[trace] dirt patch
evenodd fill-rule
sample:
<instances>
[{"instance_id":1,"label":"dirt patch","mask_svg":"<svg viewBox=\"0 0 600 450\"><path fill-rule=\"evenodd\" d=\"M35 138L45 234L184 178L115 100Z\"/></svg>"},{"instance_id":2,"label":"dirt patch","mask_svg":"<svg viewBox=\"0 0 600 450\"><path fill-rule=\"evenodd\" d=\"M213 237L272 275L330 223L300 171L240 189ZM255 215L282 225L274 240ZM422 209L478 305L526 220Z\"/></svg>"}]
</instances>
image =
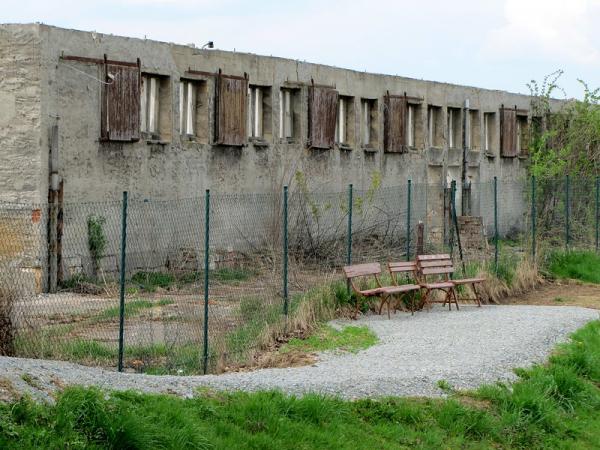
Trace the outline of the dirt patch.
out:
<instances>
[{"instance_id":1,"label":"dirt patch","mask_svg":"<svg viewBox=\"0 0 600 450\"><path fill-rule=\"evenodd\" d=\"M600 285L585 283L574 280L562 280L560 281L547 281L540 285L536 288L526 293L506 298L502 303L510 304L546 305L557 306L577 306L600 310Z\"/></svg>"},{"instance_id":2,"label":"dirt patch","mask_svg":"<svg viewBox=\"0 0 600 450\"><path fill-rule=\"evenodd\" d=\"M316 354L311 352L304 352L299 350L295 350L283 353L279 351L281 347L293 338L306 339L310 333L306 331L299 331L297 332L288 334L280 337L267 349L256 351L248 364L229 366L225 366L221 368L222 372L247 372L265 368L274 368L297 367L311 365L317 362L318 359Z\"/></svg>"}]
</instances>

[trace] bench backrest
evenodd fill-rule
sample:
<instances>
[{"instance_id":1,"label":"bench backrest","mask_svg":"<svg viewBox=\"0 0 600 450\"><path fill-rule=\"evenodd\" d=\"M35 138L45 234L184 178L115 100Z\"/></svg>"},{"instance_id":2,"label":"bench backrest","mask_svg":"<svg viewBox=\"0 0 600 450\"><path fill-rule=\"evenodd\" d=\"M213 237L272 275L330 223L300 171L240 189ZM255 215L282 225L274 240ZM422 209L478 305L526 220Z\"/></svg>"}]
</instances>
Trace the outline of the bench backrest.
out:
<instances>
[{"instance_id":1,"label":"bench backrest","mask_svg":"<svg viewBox=\"0 0 600 450\"><path fill-rule=\"evenodd\" d=\"M404 262L388 262L388 270L391 276L393 283L397 285L398 281L397 276L403 273L407 274L411 273L413 277L416 281L417 275L417 263L414 261L408 261Z\"/></svg>"},{"instance_id":2,"label":"bench backrest","mask_svg":"<svg viewBox=\"0 0 600 450\"><path fill-rule=\"evenodd\" d=\"M379 276L381 273L381 267L379 263L366 263L364 264L359 264L347 266L344 266L343 269L346 278L350 279L358 277L371 276Z\"/></svg>"},{"instance_id":3,"label":"bench backrest","mask_svg":"<svg viewBox=\"0 0 600 450\"><path fill-rule=\"evenodd\" d=\"M439 254L435 255L417 255L417 267L419 275L423 278L436 275L443 276L447 279L450 274L454 272L453 264L450 255L446 254Z\"/></svg>"},{"instance_id":4,"label":"bench backrest","mask_svg":"<svg viewBox=\"0 0 600 450\"><path fill-rule=\"evenodd\" d=\"M392 273L415 272L417 268L416 262L412 261L405 262L388 262L388 268L391 274Z\"/></svg>"}]
</instances>

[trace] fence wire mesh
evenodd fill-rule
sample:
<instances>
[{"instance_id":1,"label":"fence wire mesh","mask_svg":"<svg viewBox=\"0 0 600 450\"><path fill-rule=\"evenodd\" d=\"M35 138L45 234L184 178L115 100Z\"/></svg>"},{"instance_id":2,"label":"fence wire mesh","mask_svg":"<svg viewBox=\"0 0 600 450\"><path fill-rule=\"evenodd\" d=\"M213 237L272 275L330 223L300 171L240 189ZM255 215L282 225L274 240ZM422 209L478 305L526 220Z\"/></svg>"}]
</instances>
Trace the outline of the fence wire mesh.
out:
<instances>
[{"instance_id":1,"label":"fence wire mesh","mask_svg":"<svg viewBox=\"0 0 600 450\"><path fill-rule=\"evenodd\" d=\"M185 374L217 372L249 363L272 332L285 330L288 319L301 307L304 297L320 285L345 284L340 269L348 263L412 260L419 253L450 253L457 262L461 251L466 263L499 271L524 255L541 257L554 249L597 249L599 181L564 178L560 180L500 180L455 187L416 183L393 187L348 188L338 192L310 192L303 188L292 189L284 202L284 193L242 194L221 194L169 201L129 199L125 218L123 202L50 205L0 203L0 354L66 360L109 368L118 366L121 331L124 370L139 372ZM452 216L452 204L456 204L457 219ZM125 235L124 265L122 244Z\"/></svg>"}]
</instances>

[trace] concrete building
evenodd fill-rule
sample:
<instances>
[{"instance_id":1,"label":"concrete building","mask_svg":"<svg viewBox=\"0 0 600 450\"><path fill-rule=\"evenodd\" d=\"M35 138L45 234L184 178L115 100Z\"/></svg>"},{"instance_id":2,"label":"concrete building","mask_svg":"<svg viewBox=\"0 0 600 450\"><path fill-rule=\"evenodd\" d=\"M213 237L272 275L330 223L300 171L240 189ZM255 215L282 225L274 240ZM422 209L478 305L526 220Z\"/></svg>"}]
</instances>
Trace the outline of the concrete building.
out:
<instances>
[{"instance_id":1,"label":"concrete building","mask_svg":"<svg viewBox=\"0 0 600 450\"><path fill-rule=\"evenodd\" d=\"M66 203L119 200L125 190L135 199L171 199L201 196L206 188L219 192L279 192L283 184L292 184L296 173L301 173L310 190L343 191L349 182L365 190L376 173L384 187L403 185L408 181L443 187L450 181L479 183L489 181L496 175L501 182L523 179L527 162L527 140L531 122L529 97L512 93L357 71L281 58L217 50L202 50L193 46L64 29L40 24L0 25L0 197L3 201L45 203L60 188ZM523 207L508 198L505 211L518 219ZM430 206L442 201L440 197L430 200Z\"/></svg>"}]
</instances>

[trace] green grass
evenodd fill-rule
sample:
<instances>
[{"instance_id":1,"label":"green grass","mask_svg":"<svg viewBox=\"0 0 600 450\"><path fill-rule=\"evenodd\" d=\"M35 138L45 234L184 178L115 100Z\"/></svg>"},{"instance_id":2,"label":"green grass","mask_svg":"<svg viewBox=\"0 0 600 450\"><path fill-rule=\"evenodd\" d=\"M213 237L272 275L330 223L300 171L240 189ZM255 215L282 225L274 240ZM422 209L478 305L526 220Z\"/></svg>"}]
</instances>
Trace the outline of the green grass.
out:
<instances>
[{"instance_id":1,"label":"green grass","mask_svg":"<svg viewBox=\"0 0 600 450\"><path fill-rule=\"evenodd\" d=\"M199 391L194 398L184 399L172 396L139 394L129 392L106 394L95 389L69 388L58 397L55 404L40 404L26 398L10 403L0 403L0 448L13 449L54 448L165 448L169 449L190 448L227 449L231 448L292 449L330 448L335 449L397 449L410 448L433 449L485 449L489 448L542 449L592 449L600 447L600 321L595 321L576 332L569 343L560 346L547 364L516 371L520 379L511 385L499 384L485 386L473 392L457 392L445 380L438 383L450 396L446 399L387 398L376 400L345 401L337 398L312 394L299 398L275 392L241 393L218 393L207 390Z\"/></svg>"},{"instance_id":2,"label":"green grass","mask_svg":"<svg viewBox=\"0 0 600 450\"><path fill-rule=\"evenodd\" d=\"M157 288L166 289L172 286L176 280L174 275L168 273L156 272L137 272L132 276L130 281L145 291L150 292L155 292Z\"/></svg>"},{"instance_id":3,"label":"green grass","mask_svg":"<svg viewBox=\"0 0 600 450\"><path fill-rule=\"evenodd\" d=\"M315 333L304 339L293 338L284 345L279 351L284 353L296 350L307 352L315 352L331 350L340 350L354 353L372 346L379 342L377 337L367 326L348 326L339 331L330 326L324 325L319 328Z\"/></svg>"},{"instance_id":4,"label":"green grass","mask_svg":"<svg viewBox=\"0 0 600 450\"><path fill-rule=\"evenodd\" d=\"M131 292L135 292L139 289L148 292L155 292L158 288L163 289L169 289L176 286L183 286L203 280L204 275L202 271L188 272L178 274L174 274L161 272L137 272L131 277L130 282L135 285L128 288ZM221 268L209 272L210 280L233 284L251 279L252 277L256 276L256 272L248 269L234 268Z\"/></svg>"},{"instance_id":5,"label":"green grass","mask_svg":"<svg viewBox=\"0 0 600 450\"><path fill-rule=\"evenodd\" d=\"M558 278L571 279L575 279L587 282L600 284L600 256L594 252L582 251L571 251L567 252L554 252L549 255L547 263L547 269L552 275Z\"/></svg>"}]
</instances>

